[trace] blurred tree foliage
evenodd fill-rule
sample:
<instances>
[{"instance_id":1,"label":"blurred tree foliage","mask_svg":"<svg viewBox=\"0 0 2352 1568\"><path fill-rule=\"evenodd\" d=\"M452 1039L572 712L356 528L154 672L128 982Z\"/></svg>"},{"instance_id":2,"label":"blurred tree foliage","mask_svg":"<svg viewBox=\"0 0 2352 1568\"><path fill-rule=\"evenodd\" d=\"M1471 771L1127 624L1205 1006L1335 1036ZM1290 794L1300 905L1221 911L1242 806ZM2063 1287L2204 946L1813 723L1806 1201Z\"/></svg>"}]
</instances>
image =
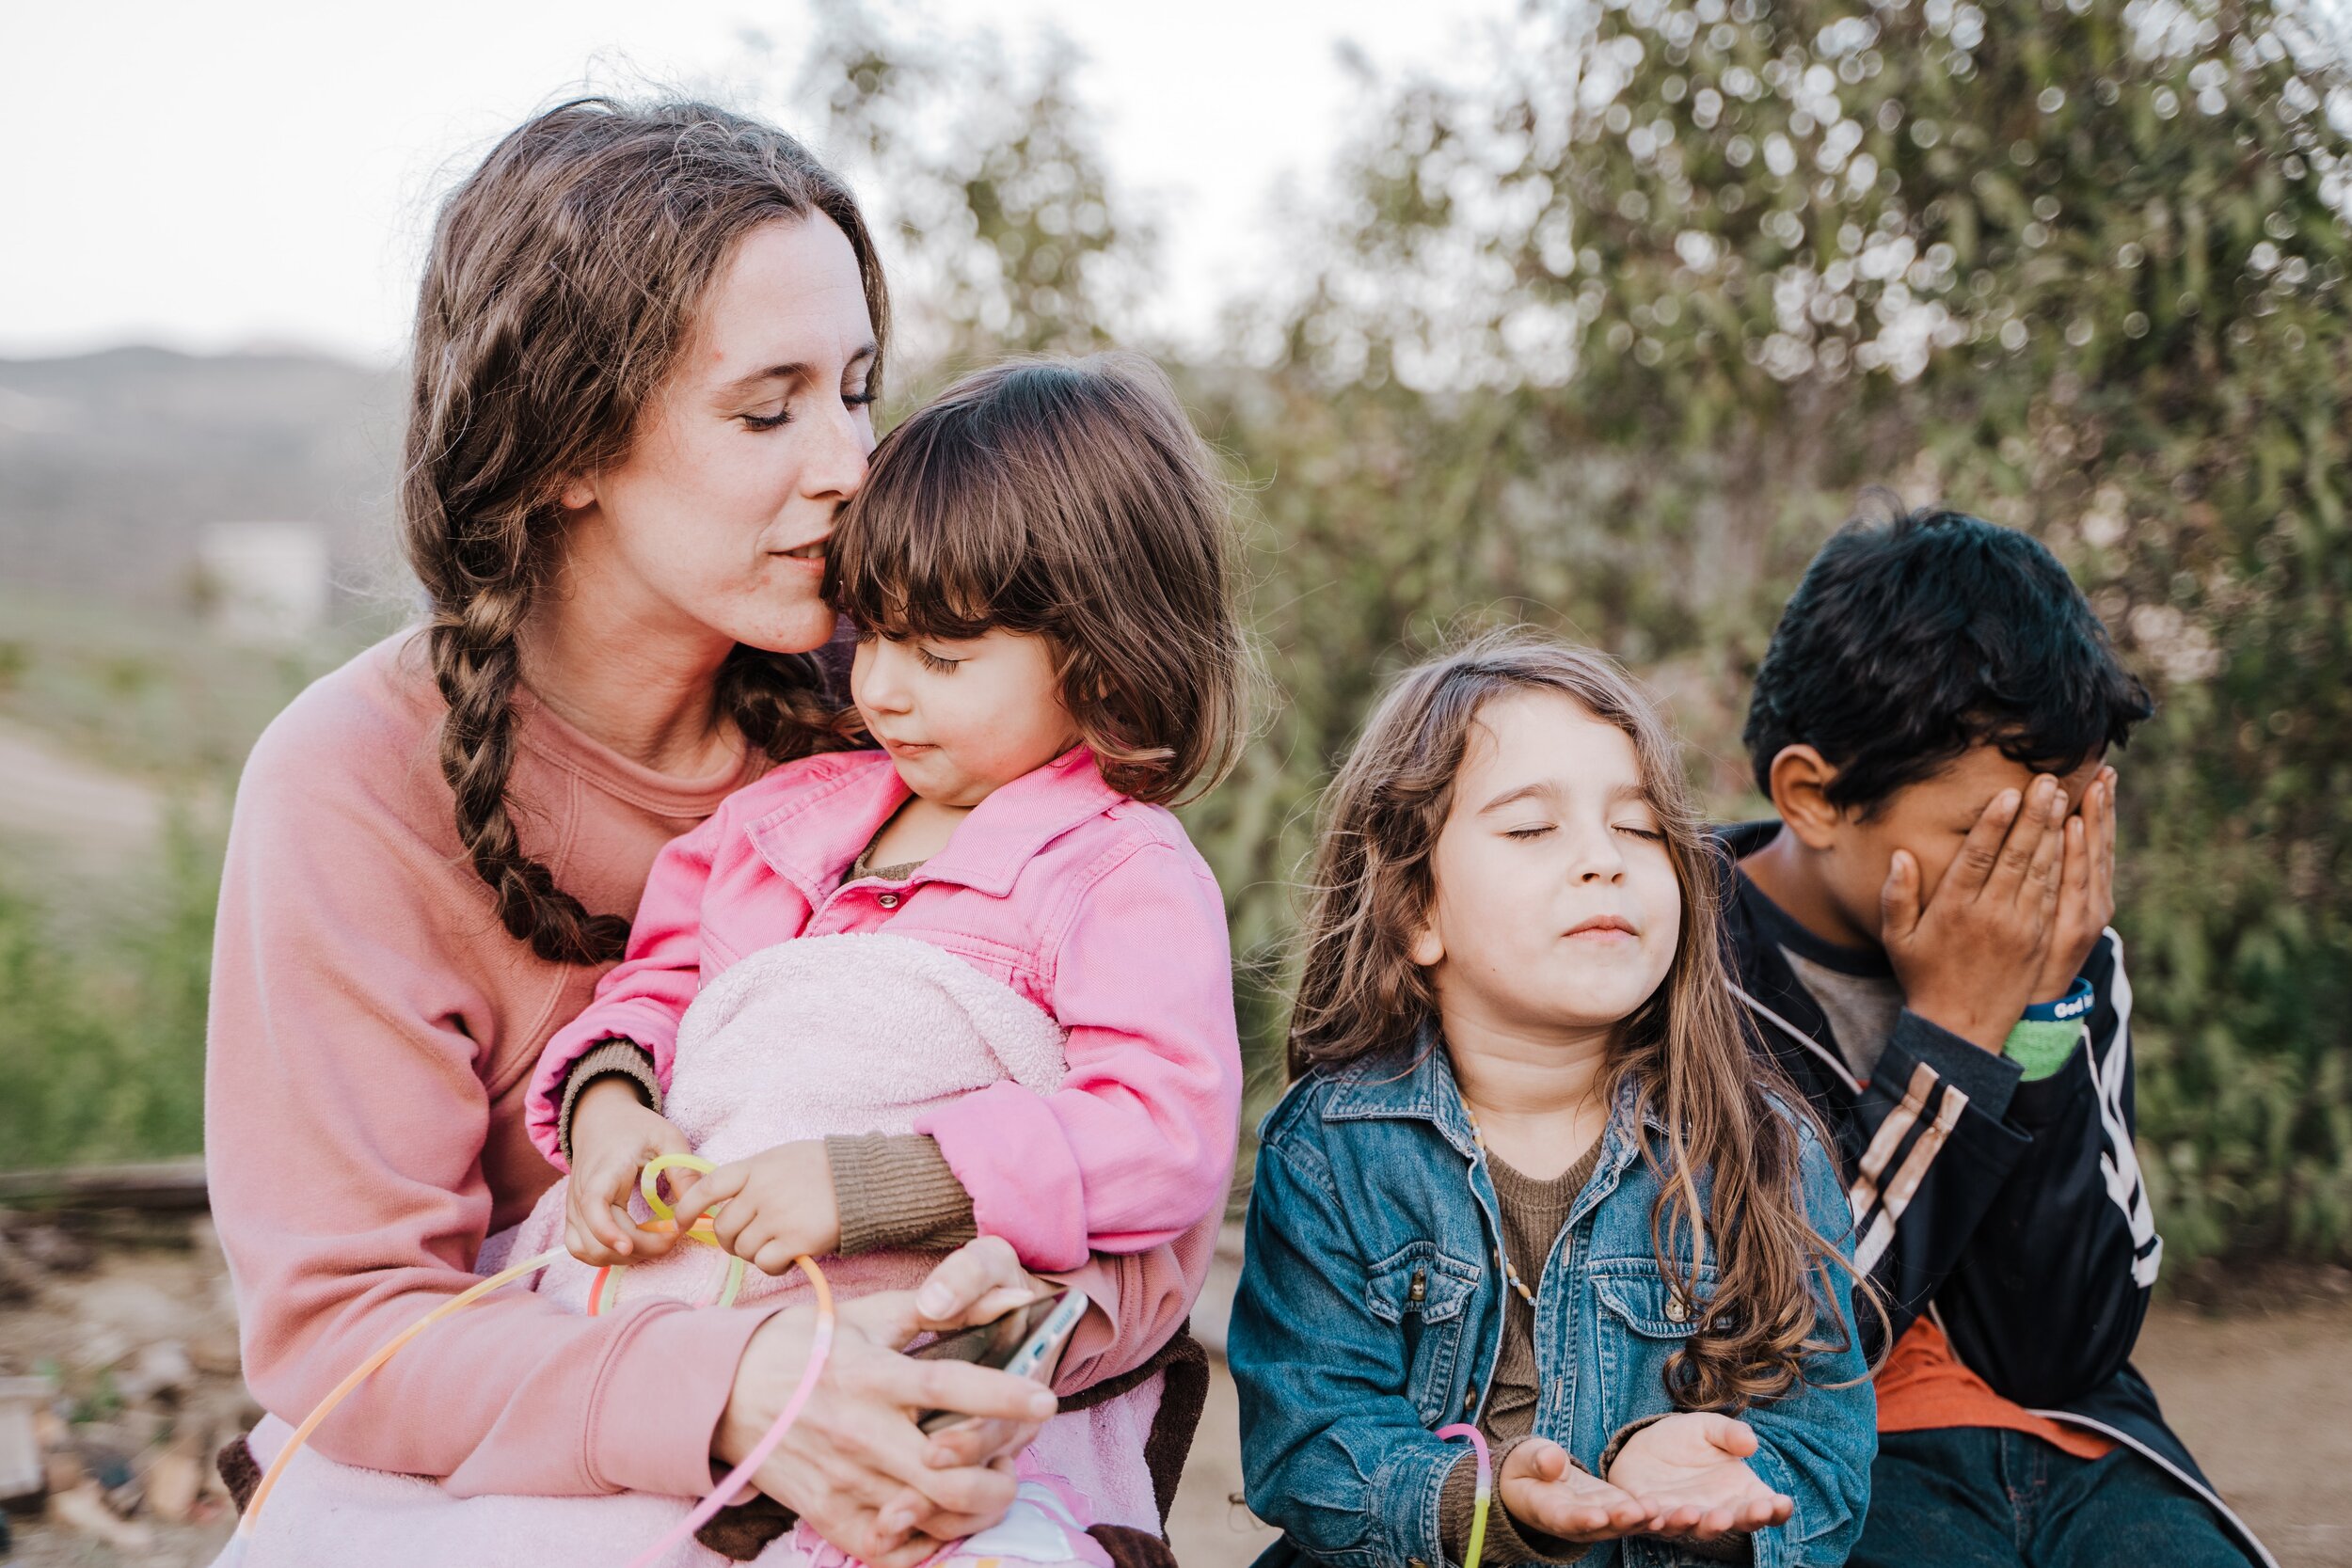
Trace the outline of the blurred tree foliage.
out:
<instances>
[{"instance_id":1,"label":"blurred tree foliage","mask_svg":"<svg viewBox=\"0 0 2352 1568\"><path fill-rule=\"evenodd\" d=\"M829 160L858 175L862 204L887 242L902 364L937 379L1006 353L1084 353L1111 346L1110 327L1127 314L1150 278L1151 230L1133 212L1115 213L1107 171L1071 82L1080 60L1066 40L1049 33L1023 58L992 31L952 36L929 26L909 37L854 0L818 0L818 27L791 97L821 121L821 142Z\"/></svg>"},{"instance_id":2,"label":"blurred tree foliage","mask_svg":"<svg viewBox=\"0 0 2352 1568\"><path fill-rule=\"evenodd\" d=\"M1191 816L1232 901L1237 951L1262 961L1248 1017L1263 1104L1279 1028L1279 953L1313 796L1382 679L1419 650L1469 625L1521 618L1607 647L1652 676L1693 740L1693 769L1724 810L1755 809L1737 739L1746 681L1804 562L1874 482L2033 531L2069 563L2164 706L2125 755L2125 932L2135 983L2142 1139L2174 1249L2352 1256L2352 703L2347 703L2346 307L2352 95L2338 39L2287 4L2138 0L1537 0L1499 38L1476 80L1387 86L1288 296L1237 307L1227 353L1174 369L1253 485L1251 609L1274 679L1261 735L1233 779ZM941 312L940 357L1092 346L1118 333L1149 243L1120 216L1057 51L1022 86L992 52L975 82L839 8L809 74L916 265L898 293Z\"/></svg>"},{"instance_id":3,"label":"blurred tree foliage","mask_svg":"<svg viewBox=\"0 0 2352 1568\"><path fill-rule=\"evenodd\" d=\"M1634 2L1537 10L1476 92L1408 89L1360 162L1345 252L1281 330L1273 380L1294 390L1260 457L1270 473L1336 452L1337 497L1313 482L1268 490L1286 569L1312 571L1295 540L1329 538L1331 564L1377 561L1353 655L1374 655L1413 620L1517 595L1685 689L1699 737L1729 753L1741 687L1793 578L1858 483L1883 479L2035 531L2067 561L2165 700L2165 714L2123 761L2130 835L2123 928L2137 978L2143 1129L2176 1246L2343 1252L2352 1242L2352 1082L2347 1082L2346 719L2345 358L2345 86L2332 52L2298 18L2267 7L1889 5ZM1302 752L1344 731L1359 674L1323 670L1288 677ZM1348 628L1268 628L1322 663ZM1327 413L1308 451L1290 445L1318 391Z\"/></svg>"}]
</instances>

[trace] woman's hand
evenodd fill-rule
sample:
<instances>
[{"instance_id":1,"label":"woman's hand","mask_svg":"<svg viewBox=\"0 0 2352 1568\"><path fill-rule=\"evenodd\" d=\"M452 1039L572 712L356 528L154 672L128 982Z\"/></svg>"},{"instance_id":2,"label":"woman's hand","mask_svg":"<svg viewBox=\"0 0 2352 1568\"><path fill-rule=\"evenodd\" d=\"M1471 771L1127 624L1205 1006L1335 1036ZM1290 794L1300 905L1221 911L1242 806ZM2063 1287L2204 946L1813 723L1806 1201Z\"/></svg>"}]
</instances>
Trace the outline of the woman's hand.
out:
<instances>
[{"instance_id":1,"label":"woman's hand","mask_svg":"<svg viewBox=\"0 0 2352 1568\"><path fill-rule=\"evenodd\" d=\"M1628 1440L1608 1470L1608 1481L1639 1498L1650 1513L1643 1532L1673 1537L1701 1545L1786 1522L1793 1508L1792 1498L1772 1492L1745 1462L1758 1449L1758 1439L1748 1424L1717 1413L1679 1413L1650 1423Z\"/></svg>"},{"instance_id":2,"label":"woman's hand","mask_svg":"<svg viewBox=\"0 0 2352 1568\"><path fill-rule=\"evenodd\" d=\"M1511 1519L1522 1528L1573 1542L1588 1543L1623 1536L1643 1528L1652 1511L1617 1485L1574 1466L1565 1449L1546 1439L1534 1439L1516 1445L1506 1456L1495 1492Z\"/></svg>"},{"instance_id":3,"label":"woman's hand","mask_svg":"<svg viewBox=\"0 0 2352 1568\"><path fill-rule=\"evenodd\" d=\"M1020 1265L1009 1243L989 1236L963 1246L935 1267L914 1298L919 1332L940 1332L989 1322L1061 1289L1057 1283L1028 1275ZM940 1469L1010 1460L1037 1435L1037 1423L981 1418L960 1422L930 1435L927 1462Z\"/></svg>"},{"instance_id":4,"label":"woman's hand","mask_svg":"<svg viewBox=\"0 0 2352 1568\"><path fill-rule=\"evenodd\" d=\"M1000 1521L1014 1498L1009 1456L1029 1442L1056 1406L1050 1391L1004 1372L953 1361L916 1360L898 1353L914 1335L984 1322L1035 1297L1037 1287L1001 1239L982 1238L946 1259L917 1292L884 1292L842 1305L832 1356L801 1415L754 1479L760 1489L798 1512L833 1544L875 1568L910 1568L945 1543ZM803 1305L774 1315L752 1337L713 1442L713 1456L731 1466L763 1436L802 1375L815 1323L814 1308ZM952 1432L928 1437L914 1425L915 1415L930 1409L957 1410L980 1418Z\"/></svg>"},{"instance_id":5,"label":"woman's hand","mask_svg":"<svg viewBox=\"0 0 2352 1568\"><path fill-rule=\"evenodd\" d=\"M839 1250L839 1213L834 1201L829 1158L822 1141L807 1140L780 1145L745 1159L720 1165L691 1180L675 1196L681 1224L719 1205L712 1221L717 1241L727 1251L774 1276L789 1271L798 1256L827 1257Z\"/></svg>"},{"instance_id":6,"label":"woman's hand","mask_svg":"<svg viewBox=\"0 0 2352 1568\"><path fill-rule=\"evenodd\" d=\"M575 1101L572 1123L572 1168L566 1194L564 1245L578 1260L596 1268L644 1261L664 1255L675 1243L676 1237L641 1229L627 1209L645 1164L661 1154L691 1152L681 1132L644 1103L632 1080L617 1075L594 1081Z\"/></svg>"}]
</instances>

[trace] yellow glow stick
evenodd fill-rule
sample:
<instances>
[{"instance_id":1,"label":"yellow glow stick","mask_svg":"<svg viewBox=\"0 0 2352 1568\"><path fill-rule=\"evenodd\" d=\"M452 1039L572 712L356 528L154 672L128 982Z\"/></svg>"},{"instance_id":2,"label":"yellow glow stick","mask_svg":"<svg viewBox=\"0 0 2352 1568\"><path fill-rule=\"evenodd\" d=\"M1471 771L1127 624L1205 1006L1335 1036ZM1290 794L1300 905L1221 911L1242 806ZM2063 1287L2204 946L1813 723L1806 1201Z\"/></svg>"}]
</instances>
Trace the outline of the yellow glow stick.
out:
<instances>
[{"instance_id":1,"label":"yellow glow stick","mask_svg":"<svg viewBox=\"0 0 2352 1568\"><path fill-rule=\"evenodd\" d=\"M295 1430L264 1474L246 1508L235 1533L238 1538L250 1538L264 1502L294 1455L333 1410L390 1357L431 1326L468 1307L493 1291L545 1267L569 1254L560 1246L510 1267L467 1289L424 1315L374 1352L326 1395Z\"/></svg>"}]
</instances>

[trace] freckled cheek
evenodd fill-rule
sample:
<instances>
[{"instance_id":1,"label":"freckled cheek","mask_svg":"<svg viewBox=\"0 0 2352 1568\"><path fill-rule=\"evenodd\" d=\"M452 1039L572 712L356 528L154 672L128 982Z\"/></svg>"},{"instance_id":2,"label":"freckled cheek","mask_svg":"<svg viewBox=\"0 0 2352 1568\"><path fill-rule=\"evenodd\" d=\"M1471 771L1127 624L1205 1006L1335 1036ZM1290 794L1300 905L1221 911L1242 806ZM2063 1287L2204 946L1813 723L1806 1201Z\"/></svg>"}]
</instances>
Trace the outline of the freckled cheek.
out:
<instances>
[{"instance_id":1,"label":"freckled cheek","mask_svg":"<svg viewBox=\"0 0 2352 1568\"><path fill-rule=\"evenodd\" d=\"M794 466L774 455L721 445L707 446L671 467L677 493L689 499L691 508L737 543L765 548L767 531L794 495Z\"/></svg>"},{"instance_id":2,"label":"freckled cheek","mask_svg":"<svg viewBox=\"0 0 2352 1568\"><path fill-rule=\"evenodd\" d=\"M772 577L787 577L767 551L770 513L733 496L683 487L673 492L646 494L653 525L643 543L666 571L701 577L716 588L758 589Z\"/></svg>"},{"instance_id":3,"label":"freckled cheek","mask_svg":"<svg viewBox=\"0 0 2352 1568\"><path fill-rule=\"evenodd\" d=\"M713 608L747 600L760 585L763 562L740 549L732 547L720 530L704 520L665 511L639 534L634 552L649 580L669 587L684 603Z\"/></svg>"}]
</instances>

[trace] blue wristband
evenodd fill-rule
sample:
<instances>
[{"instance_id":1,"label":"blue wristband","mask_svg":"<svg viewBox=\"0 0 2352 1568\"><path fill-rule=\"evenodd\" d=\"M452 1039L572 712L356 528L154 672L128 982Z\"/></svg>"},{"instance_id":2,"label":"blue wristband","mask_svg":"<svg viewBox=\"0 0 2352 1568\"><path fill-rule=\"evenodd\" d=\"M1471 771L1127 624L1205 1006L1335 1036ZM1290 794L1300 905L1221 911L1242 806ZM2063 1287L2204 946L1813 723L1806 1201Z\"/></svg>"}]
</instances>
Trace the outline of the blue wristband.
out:
<instances>
[{"instance_id":1,"label":"blue wristband","mask_svg":"<svg viewBox=\"0 0 2352 1568\"><path fill-rule=\"evenodd\" d=\"M2024 1012L2023 1021L2038 1022L2067 1022L2080 1020L2090 1011L2095 1002L2095 990L2088 979L2077 977L2066 995L2056 1001L2031 1005Z\"/></svg>"}]
</instances>

